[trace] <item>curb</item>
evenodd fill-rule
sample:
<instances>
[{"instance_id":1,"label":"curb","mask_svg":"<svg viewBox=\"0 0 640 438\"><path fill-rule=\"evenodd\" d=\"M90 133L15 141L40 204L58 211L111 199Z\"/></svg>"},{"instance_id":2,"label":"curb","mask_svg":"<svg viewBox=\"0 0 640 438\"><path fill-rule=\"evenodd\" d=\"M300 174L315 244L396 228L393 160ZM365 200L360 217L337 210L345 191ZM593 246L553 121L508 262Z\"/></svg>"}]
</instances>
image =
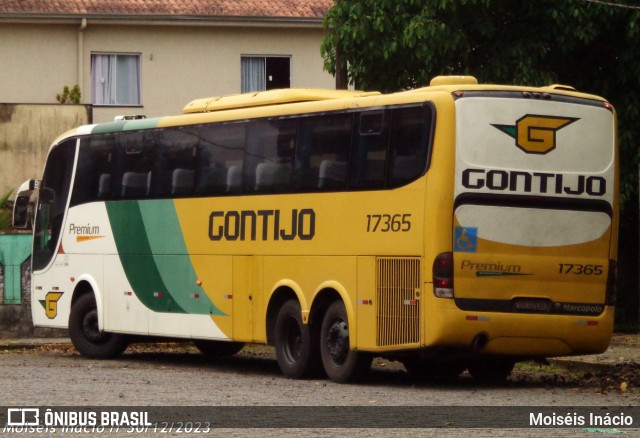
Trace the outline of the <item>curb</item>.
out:
<instances>
[{"instance_id":1,"label":"curb","mask_svg":"<svg viewBox=\"0 0 640 438\"><path fill-rule=\"evenodd\" d=\"M47 346L58 346L71 347L72 345L71 340L66 338L54 339L48 338L50 339L34 340L4 340L0 339L0 350L32 350Z\"/></svg>"},{"instance_id":2,"label":"curb","mask_svg":"<svg viewBox=\"0 0 640 438\"><path fill-rule=\"evenodd\" d=\"M569 359L556 358L548 360L551 365L571 371L587 373L601 373L610 371L615 368L616 364L615 362L593 362Z\"/></svg>"}]
</instances>

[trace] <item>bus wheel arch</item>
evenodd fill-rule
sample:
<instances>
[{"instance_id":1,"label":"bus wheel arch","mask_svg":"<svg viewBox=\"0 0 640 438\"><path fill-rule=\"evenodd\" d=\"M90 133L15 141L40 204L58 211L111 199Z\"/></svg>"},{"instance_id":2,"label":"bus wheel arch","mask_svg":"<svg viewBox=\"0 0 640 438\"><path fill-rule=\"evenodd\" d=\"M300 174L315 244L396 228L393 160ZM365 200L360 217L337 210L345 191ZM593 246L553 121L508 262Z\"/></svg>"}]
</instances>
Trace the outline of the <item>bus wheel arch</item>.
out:
<instances>
[{"instance_id":1,"label":"bus wheel arch","mask_svg":"<svg viewBox=\"0 0 640 438\"><path fill-rule=\"evenodd\" d=\"M292 288L284 286L280 286L272 293L267 307L266 318L266 329L267 345L275 345L275 327L278 314L283 305L290 300L299 300L298 296Z\"/></svg>"},{"instance_id":2,"label":"bus wheel arch","mask_svg":"<svg viewBox=\"0 0 640 438\"><path fill-rule=\"evenodd\" d=\"M128 343L125 335L121 334L105 332L100 329L98 304L94 288L88 281L84 280L79 282L73 293L68 325L70 339L78 352L87 357L101 359L108 359L120 355L126 348Z\"/></svg>"}]
</instances>

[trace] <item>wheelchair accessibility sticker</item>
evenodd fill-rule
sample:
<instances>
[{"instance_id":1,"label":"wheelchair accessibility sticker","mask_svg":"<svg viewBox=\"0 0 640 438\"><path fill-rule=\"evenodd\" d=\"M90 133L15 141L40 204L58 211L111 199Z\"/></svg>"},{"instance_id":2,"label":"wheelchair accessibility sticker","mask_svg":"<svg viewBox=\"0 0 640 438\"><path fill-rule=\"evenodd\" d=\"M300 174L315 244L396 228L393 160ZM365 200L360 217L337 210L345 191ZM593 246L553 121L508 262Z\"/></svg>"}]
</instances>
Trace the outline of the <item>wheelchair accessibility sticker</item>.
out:
<instances>
[{"instance_id":1,"label":"wheelchair accessibility sticker","mask_svg":"<svg viewBox=\"0 0 640 438\"><path fill-rule=\"evenodd\" d=\"M473 227L456 227L454 237L454 251L458 252L477 253L477 228Z\"/></svg>"}]
</instances>

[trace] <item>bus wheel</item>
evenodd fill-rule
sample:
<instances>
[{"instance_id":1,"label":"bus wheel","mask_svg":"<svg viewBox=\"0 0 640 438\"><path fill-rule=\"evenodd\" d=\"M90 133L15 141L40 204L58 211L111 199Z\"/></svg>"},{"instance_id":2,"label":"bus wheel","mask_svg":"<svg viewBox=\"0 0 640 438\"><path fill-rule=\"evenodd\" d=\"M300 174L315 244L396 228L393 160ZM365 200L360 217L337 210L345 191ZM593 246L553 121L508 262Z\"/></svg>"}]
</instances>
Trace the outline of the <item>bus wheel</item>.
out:
<instances>
[{"instance_id":1,"label":"bus wheel","mask_svg":"<svg viewBox=\"0 0 640 438\"><path fill-rule=\"evenodd\" d=\"M125 335L105 332L99 330L98 325L98 316L96 303L92 294L84 294L72 305L69 321L69 334L72 342L77 351L83 355L91 358L106 359L115 357L121 354L127 348L127 339Z\"/></svg>"},{"instance_id":2,"label":"bus wheel","mask_svg":"<svg viewBox=\"0 0 640 438\"><path fill-rule=\"evenodd\" d=\"M515 364L515 360L505 357L479 357L471 360L467 365L467 369L470 374L476 381L484 383L504 383L511 373Z\"/></svg>"},{"instance_id":3,"label":"bus wheel","mask_svg":"<svg viewBox=\"0 0 640 438\"><path fill-rule=\"evenodd\" d=\"M228 357L232 356L239 352L244 347L244 343L238 342L217 341L205 340L192 340L194 346L205 356L210 359L214 359Z\"/></svg>"},{"instance_id":4,"label":"bus wheel","mask_svg":"<svg viewBox=\"0 0 640 438\"><path fill-rule=\"evenodd\" d=\"M362 378L370 369L372 360L372 356L368 354L356 351L350 349L349 342L349 333L348 320L345 307L342 301L335 301L330 305L325 314L321 328L320 341L320 348L322 361L325 371L330 379L340 383L344 383Z\"/></svg>"},{"instance_id":5,"label":"bus wheel","mask_svg":"<svg viewBox=\"0 0 640 438\"><path fill-rule=\"evenodd\" d=\"M445 361L430 361L424 360L418 357L408 357L401 360L408 374L417 381L422 382L443 383L455 381L464 370L466 366L460 361L455 361L451 360Z\"/></svg>"},{"instance_id":6,"label":"bus wheel","mask_svg":"<svg viewBox=\"0 0 640 438\"><path fill-rule=\"evenodd\" d=\"M284 376L294 379L310 377L314 374L319 365L317 337L313 335L311 328L308 324L303 324L300 305L297 300L289 300L284 303L277 315L275 327L275 349L277 362Z\"/></svg>"}]
</instances>

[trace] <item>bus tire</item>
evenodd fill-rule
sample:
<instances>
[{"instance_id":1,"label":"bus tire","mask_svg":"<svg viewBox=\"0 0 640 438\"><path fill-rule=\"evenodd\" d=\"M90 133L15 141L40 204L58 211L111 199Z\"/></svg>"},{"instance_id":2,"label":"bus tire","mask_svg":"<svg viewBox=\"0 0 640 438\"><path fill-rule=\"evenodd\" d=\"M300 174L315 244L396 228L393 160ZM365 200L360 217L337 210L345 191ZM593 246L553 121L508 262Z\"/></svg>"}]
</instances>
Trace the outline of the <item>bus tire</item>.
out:
<instances>
[{"instance_id":1,"label":"bus tire","mask_svg":"<svg viewBox=\"0 0 640 438\"><path fill-rule=\"evenodd\" d=\"M206 357L210 359L224 358L232 356L241 351L244 346L244 343L238 342L217 341L207 340L192 340L194 346Z\"/></svg>"},{"instance_id":2,"label":"bus tire","mask_svg":"<svg viewBox=\"0 0 640 438\"><path fill-rule=\"evenodd\" d=\"M121 354L127 347L128 343L125 335L100 331L98 327L98 319L97 306L93 294L84 294L78 298L72 306L69 321L69 335L74 346L78 352L87 357L99 359L106 359L113 358Z\"/></svg>"},{"instance_id":3,"label":"bus tire","mask_svg":"<svg viewBox=\"0 0 640 438\"><path fill-rule=\"evenodd\" d=\"M297 379L312 377L319 367L318 338L311 329L310 325L303 323L300 304L297 300L289 300L284 303L277 314L275 329L275 349L277 362L283 375L288 378Z\"/></svg>"},{"instance_id":4,"label":"bus tire","mask_svg":"<svg viewBox=\"0 0 640 438\"><path fill-rule=\"evenodd\" d=\"M504 383L511 373L516 361L508 357L490 356L482 356L470 360L466 367L473 379L481 383L488 383L495 384Z\"/></svg>"},{"instance_id":5,"label":"bus tire","mask_svg":"<svg viewBox=\"0 0 640 438\"><path fill-rule=\"evenodd\" d=\"M349 342L349 330L347 313L343 301L337 300L332 303L327 310L323 319L320 336L320 349L323 366L328 377L335 382L342 383L359 380L367 374L371 367L372 355L350 349Z\"/></svg>"}]
</instances>

